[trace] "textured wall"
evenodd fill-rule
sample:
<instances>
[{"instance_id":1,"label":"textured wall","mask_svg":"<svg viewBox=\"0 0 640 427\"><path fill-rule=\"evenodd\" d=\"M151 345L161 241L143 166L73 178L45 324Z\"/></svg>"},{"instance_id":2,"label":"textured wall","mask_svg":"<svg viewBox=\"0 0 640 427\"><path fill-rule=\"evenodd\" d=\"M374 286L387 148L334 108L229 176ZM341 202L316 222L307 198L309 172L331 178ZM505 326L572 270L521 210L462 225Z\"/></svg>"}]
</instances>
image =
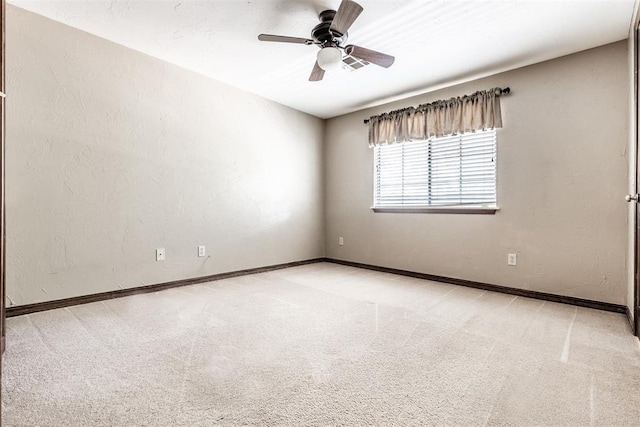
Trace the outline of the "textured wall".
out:
<instances>
[{"instance_id":1,"label":"textured wall","mask_svg":"<svg viewBox=\"0 0 640 427\"><path fill-rule=\"evenodd\" d=\"M7 293L11 303L18 305L318 257L323 251L322 145L324 122L312 117L23 10L8 5L7 32L7 227ZM166 247L167 261L155 262L155 248ZM197 245L206 245L209 257L197 258Z\"/></svg>"},{"instance_id":2,"label":"textured wall","mask_svg":"<svg viewBox=\"0 0 640 427\"><path fill-rule=\"evenodd\" d=\"M325 153L326 175L326 223L325 252L328 257L520 288L622 304L627 298L626 251L627 247L626 206L623 197L626 192L628 128L628 101L627 42L613 44L431 93L328 120ZM380 112L495 87L511 86L513 93L502 100L504 128L498 131L498 204L501 210L495 215L373 213L370 209L373 202L373 151L367 147L367 127L362 124L363 119ZM518 253L518 265L514 268L506 264L508 252ZM337 246L338 236L344 236L345 246Z\"/></svg>"}]
</instances>

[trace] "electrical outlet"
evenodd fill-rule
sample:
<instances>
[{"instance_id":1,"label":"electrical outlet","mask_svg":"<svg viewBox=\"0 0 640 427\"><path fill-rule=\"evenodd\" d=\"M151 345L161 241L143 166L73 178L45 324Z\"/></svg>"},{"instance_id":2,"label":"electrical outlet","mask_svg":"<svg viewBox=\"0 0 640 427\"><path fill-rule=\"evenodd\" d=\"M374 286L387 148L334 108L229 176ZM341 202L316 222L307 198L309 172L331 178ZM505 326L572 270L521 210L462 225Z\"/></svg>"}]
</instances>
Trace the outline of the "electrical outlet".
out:
<instances>
[{"instance_id":1,"label":"electrical outlet","mask_svg":"<svg viewBox=\"0 0 640 427\"><path fill-rule=\"evenodd\" d=\"M507 259L507 261L508 265L512 266L516 266L517 264L517 255L514 253L509 253Z\"/></svg>"},{"instance_id":2,"label":"electrical outlet","mask_svg":"<svg viewBox=\"0 0 640 427\"><path fill-rule=\"evenodd\" d=\"M163 248L159 248L157 249L156 250L156 261L164 261L165 259L165 249Z\"/></svg>"},{"instance_id":3,"label":"electrical outlet","mask_svg":"<svg viewBox=\"0 0 640 427\"><path fill-rule=\"evenodd\" d=\"M198 245L198 257L205 257L206 255L206 249L204 245L200 245L199 247Z\"/></svg>"},{"instance_id":4,"label":"electrical outlet","mask_svg":"<svg viewBox=\"0 0 640 427\"><path fill-rule=\"evenodd\" d=\"M343 237L339 237L338 242L339 245L342 246L344 245L344 241Z\"/></svg>"}]
</instances>

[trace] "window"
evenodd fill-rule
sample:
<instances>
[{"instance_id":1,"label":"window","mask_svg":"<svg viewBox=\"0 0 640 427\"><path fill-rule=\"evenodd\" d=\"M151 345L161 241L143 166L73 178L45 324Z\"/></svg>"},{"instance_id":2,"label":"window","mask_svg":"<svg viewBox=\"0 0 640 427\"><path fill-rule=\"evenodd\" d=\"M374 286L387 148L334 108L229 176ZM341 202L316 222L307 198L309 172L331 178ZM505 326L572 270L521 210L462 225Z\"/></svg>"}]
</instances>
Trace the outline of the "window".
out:
<instances>
[{"instance_id":1,"label":"window","mask_svg":"<svg viewBox=\"0 0 640 427\"><path fill-rule=\"evenodd\" d=\"M413 210L423 208L441 208L445 207L466 208L492 208L495 212L496 200L496 134L494 130L469 133L387 145L375 146L375 171L374 208L384 209Z\"/></svg>"}]
</instances>

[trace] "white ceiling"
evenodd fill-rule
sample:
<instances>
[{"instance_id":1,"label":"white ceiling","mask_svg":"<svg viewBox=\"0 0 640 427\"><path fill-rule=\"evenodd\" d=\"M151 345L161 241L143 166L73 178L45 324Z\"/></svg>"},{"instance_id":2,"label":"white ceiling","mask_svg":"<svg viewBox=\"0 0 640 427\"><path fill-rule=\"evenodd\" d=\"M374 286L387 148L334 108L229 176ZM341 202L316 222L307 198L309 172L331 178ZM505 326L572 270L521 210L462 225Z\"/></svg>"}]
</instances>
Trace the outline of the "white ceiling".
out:
<instances>
[{"instance_id":1,"label":"white ceiling","mask_svg":"<svg viewBox=\"0 0 640 427\"><path fill-rule=\"evenodd\" d=\"M225 1L165 0L146 1L124 0L7 0L12 4L164 60L319 117L328 118L404 96L550 59L627 38L634 7L633 0L357 0L365 9L349 31L349 43L394 55L397 61L389 70L373 65L353 72L342 70L326 74L322 82L308 82L318 48L314 46L263 42L256 40L259 32L308 38L318 21L317 14L324 9L337 9L341 0L229 0Z\"/></svg>"}]
</instances>

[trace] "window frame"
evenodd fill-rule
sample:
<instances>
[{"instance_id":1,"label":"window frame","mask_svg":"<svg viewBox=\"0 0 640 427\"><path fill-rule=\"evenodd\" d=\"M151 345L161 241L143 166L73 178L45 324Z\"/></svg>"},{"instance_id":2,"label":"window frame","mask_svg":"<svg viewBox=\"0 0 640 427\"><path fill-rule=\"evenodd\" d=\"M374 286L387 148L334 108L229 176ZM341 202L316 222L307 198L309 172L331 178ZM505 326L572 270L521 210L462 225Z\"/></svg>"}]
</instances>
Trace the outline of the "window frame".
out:
<instances>
[{"instance_id":1,"label":"window frame","mask_svg":"<svg viewBox=\"0 0 640 427\"><path fill-rule=\"evenodd\" d=\"M417 205L377 206L376 201L378 181L377 161L378 157L376 150L379 147L374 147L373 164L373 203L371 209L377 213L444 213L467 214L494 214L499 211L498 202L498 169L497 165L498 149L497 138L498 140L497 129L488 129L481 132L493 132L494 144L495 177L494 181L495 189L495 202L490 204L450 205ZM426 140L420 140L426 143L430 143L432 139L438 139L434 137ZM464 137L465 134L461 134L457 136ZM453 135L447 135L446 139ZM399 145L405 142L400 142Z\"/></svg>"}]
</instances>

